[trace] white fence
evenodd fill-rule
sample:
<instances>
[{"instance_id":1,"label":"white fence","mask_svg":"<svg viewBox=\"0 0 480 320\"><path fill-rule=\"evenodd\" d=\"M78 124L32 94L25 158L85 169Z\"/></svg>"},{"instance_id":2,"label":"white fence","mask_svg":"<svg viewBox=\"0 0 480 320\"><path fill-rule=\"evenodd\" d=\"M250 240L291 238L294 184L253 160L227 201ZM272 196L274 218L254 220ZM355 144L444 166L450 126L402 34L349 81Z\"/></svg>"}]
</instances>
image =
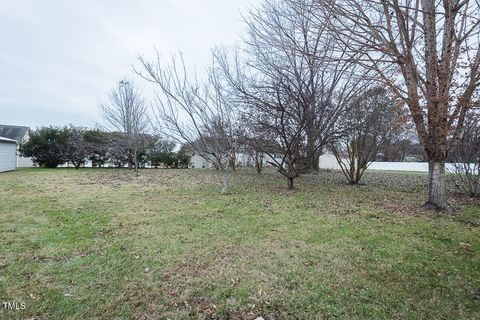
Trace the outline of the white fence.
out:
<instances>
[{"instance_id":1,"label":"white fence","mask_svg":"<svg viewBox=\"0 0 480 320\"><path fill-rule=\"evenodd\" d=\"M368 168L368 169L373 170L381 170L400 171L423 172L428 172L428 163L424 162L372 162ZM327 169L341 169L334 155L330 154L325 154L320 157L320 168ZM450 163L446 163L446 171L454 172L454 165ZM473 170L474 166L475 165L471 164L472 170Z\"/></svg>"}]
</instances>

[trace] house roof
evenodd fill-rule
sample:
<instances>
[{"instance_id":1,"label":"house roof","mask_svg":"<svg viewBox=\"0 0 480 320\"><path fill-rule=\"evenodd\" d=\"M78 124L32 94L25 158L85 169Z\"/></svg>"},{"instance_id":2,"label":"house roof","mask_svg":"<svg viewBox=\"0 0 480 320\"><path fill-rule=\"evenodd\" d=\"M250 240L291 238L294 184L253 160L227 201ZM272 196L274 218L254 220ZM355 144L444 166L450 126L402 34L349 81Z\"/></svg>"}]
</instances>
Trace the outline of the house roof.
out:
<instances>
[{"instance_id":1,"label":"house roof","mask_svg":"<svg viewBox=\"0 0 480 320\"><path fill-rule=\"evenodd\" d=\"M0 137L11 139L18 141L21 141L29 130L29 127L21 126L1 125L0 126Z\"/></svg>"},{"instance_id":2,"label":"house roof","mask_svg":"<svg viewBox=\"0 0 480 320\"><path fill-rule=\"evenodd\" d=\"M0 136L0 142L5 142L16 143L17 141L15 140L3 137Z\"/></svg>"}]
</instances>

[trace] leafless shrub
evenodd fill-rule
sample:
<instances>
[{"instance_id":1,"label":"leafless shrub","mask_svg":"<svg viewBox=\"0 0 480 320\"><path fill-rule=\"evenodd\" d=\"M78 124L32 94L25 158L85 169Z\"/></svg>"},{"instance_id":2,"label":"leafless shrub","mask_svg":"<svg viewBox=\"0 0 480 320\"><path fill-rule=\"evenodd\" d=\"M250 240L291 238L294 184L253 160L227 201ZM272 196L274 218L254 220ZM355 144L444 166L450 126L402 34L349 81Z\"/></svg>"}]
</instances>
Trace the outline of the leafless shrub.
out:
<instances>
[{"instance_id":1,"label":"leafless shrub","mask_svg":"<svg viewBox=\"0 0 480 320\"><path fill-rule=\"evenodd\" d=\"M452 162L452 169L449 171L451 180L457 189L461 192L473 197L480 197L480 131L479 116L475 117L471 117L465 127L462 137L453 145L450 159Z\"/></svg>"},{"instance_id":2,"label":"leafless shrub","mask_svg":"<svg viewBox=\"0 0 480 320\"><path fill-rule=\"evenodd\" d=\"M348 109L345 114L339 121L339 125L344 133L338 140L331 144L331 148L344 175L351 184L358 184L363 174L371 162L375 160L376 155L390 128L388 119L391 115L393 111L394 103L389 97L385 89L379 88L374 88L367 91L356 99Z\"/></svg>"}]
</instances>

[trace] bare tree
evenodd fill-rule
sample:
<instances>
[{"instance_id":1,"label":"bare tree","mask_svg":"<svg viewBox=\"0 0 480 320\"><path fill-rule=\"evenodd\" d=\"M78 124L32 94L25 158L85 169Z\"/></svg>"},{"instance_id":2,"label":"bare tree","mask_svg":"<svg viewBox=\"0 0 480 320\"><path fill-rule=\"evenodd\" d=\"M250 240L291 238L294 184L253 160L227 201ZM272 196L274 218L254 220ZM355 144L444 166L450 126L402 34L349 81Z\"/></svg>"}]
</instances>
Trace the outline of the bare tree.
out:
<instances>
[{"instance_id":1,"label":"bare tree","mask_svg":"<svg viewBox=\"0 0 480 320\"><path fill-rule=\"evenodd\" d=\"M338 125L342 128L343 135L337 140L331 144L331 148L344 175L351 184L358 184L364 173L372 161L374 161L381 145L391 128L388 120L393 112L394 105L394 101L390 99L387 92L382 88L372 88L364 93L352 102L352 105L340 120Z\"/></svg>"},{"instance_id":2,"label":"bare tree","mask_svg":"<svg viewBox=\"0 0 480 320\"><path fill-rule=\"evenodd\" d=\"M450 178L458 190L472 197L480 197L480 115L471 112L466 119L466 124L461 137L454 143L449 159L452 163L453 169L450 173Z\"/></svg>"},{"instance_id":3,"label":"bare tree","mask_svg":"<svg viewBox=\"0 0 480 320\"><path fill-rule=\"evenodd\" d=\"M342 50L335 39L327 34L327 28L313 23L317 20L313 15L315 0L304 0L300 2L271 0L263 2L261 6L248 14L245 18L248 30L244 51L234 53L233 58L224 50L216 50L216 59L223 68L226 79L235 92L236 97L243 106L244 117L250 120L249 139L254 147L269 156L269 160L288 180L288 187L293 189L293 180L301 174L318 167L318 159L323 147L329 144L337 135L335 123L345 109L349 102L367 84L356 77L359 67L351 63L336 60L332 57L342 56Z\"/></svg>"},{"instance_id":4,"label":"bare tree","mask_svg":"<svg viewBox=\"0 0 480 320\"><path fill-rule=\"evenodd\" d=\"M307 154L306 169L318 169L318 159L324 146L336 137L335 122L352 99L367 85L367 81L359 81L363 76L355 77L362 72L358 66L349 62L339 61L334 57L342 57L344 53L340 43L329 34L327 27L315 23L316 19L314 14L315 0L302 0L298 1L286 0L281 1L273 0L268 0L257 10L251 13L246 19L248 27L249 37L246 42L248 51L251 57L249 64L257 71L272 79L279 80L280 85L294 94L296 107L301 110L305 128Z\"/></svg>"},{"instance_id":5,"label":"bare tree","mask_svg":"<svg viewBox=\"0 0 480 320\"><path fill-rule=\"evenodd\" d=\"M288 185L288 189L294 189L294 179L296 178L307 170L307 155L305 121L299 108L296 108L292 92L284 90L283 86L272 84L270 90L263 91L261 96L256 96L254 100L247 99L249 106L244 112L247 118L251 119L244 136L246 141L256 150L267 155L269 163L277 168L278 171L287 178Z\"/></svg>"},{"instance_id":6,"label":"bare tree","mask_svg":"<svg viewBox=\"0 0 480 320\"><path fill-rule=\"evenodd\" d=\"M156 115L157 129L178 143L186 143L193 152L203 157L215 167L221 170L223 174L223 194L228 194L228 176L230 160L235 154L237 149L238 127L237 115L234 104L228 97L221 80L217 74L217 68L214 64L210 69L207 81L200 82L194 77L189 77L183 56L178 57L172 56L170 65L163 65L158 51L155 62L149 62L140 57L142 69L136 70L137 74L146 80L157 85L159 90L156 94Z\"/></svg>"},{"instance_id":7,"label":"bare tree","mask_svg":"<svg viewBox=\"0 0 480 320\"><path fill-rule=\"evenodd\" d=\"M449 209L445 179L445 160L449 150L448 138L453 137L452 141L460 137L464 126L465 116L474 103L478 103L478 88L480 84L480 36L480 3L476 0L406 0L402 1L394 0L317 0L318 6L316 11L319 25L328 25L332 35L349 49L347 60L353 61L375 72L377 78L407 104L420 140L429 160L429 189L426 207L434 209Z\"/></svg>"},{"instance_id":8,"label":"bare tree","mask_svg":"<svg viewBox=\"0 0 480 320\"><path fill-rule=\"evenodd\" d=\"M109 96L108 102L100 106L103 117L107 123L108 128L121 134L123 139L112 139L111 143L115 145L115 149L120 149L128 155L128 164L130 169L133 164L136 175L138 173L139 151L144 143L145 133L148 129L150 122L145 103L141 96L139 89L134 86L131 82L122 79L119 83L117 88L113 90Z\"/></svg>"}]
</instances>

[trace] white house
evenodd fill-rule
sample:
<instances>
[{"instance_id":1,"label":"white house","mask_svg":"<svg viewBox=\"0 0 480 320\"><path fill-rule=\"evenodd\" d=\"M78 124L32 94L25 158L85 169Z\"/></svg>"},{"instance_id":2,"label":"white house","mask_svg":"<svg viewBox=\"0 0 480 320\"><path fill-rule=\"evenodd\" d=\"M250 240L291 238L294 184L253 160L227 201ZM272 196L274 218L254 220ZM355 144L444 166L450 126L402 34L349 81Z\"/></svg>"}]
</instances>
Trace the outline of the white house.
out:
<instances>
[{"instance_id":1,"label":"white house","mask_svg":"<svg viewBox=\"0 0 480 320\"><path fill-rule=\"evenodd\" d=\"M6 138L4 137L0 137L0 172L12 171L16 169L17 149L17 144L15 140Z\"/></svg>"},{"instance_id":2,"label":"white house","mask_svg":"<svg viewBox=\"0 0 480 320\"><path fill-rule=\"evenodd\" d=\"M214 168L213 164L198 154L194 153L191 158L190 163L190 168L198 168L207 169ZM255 166L255 159L250 155L243 153L236 153L236 166ZM272 159L269 155L264 155L263 160L264 165L268 166ZM278 157L277 160L279 162L282 160Z\"/></svg>"},{"instance_id":3,"label":"white house","mask_svg":"<svg viewBox=\"0 0 480 320\"><path fill-rule=\"evenodd\" d=\"M29 127L22 126L0 125L0 137L4 139L11 140L15 141L15 153L14 151L15 159L15 168L10 170L20 167L29 167L33 166L33 161L29 158L25 158L20 156L18 152L18 147L20 143L28 141L29 137ZM11 151L12 146L7 147L2 147ZM11 142L7 142L3 142L11 144ZM0 168L2 165L0 162Z\"/></svg>"},{"instance_id":4,"label":"white house","mask_svg":"<svg viewBox=\"0 0 480 320\"><path fill-rule=\"evenodd\" d=\"M203 157L197 154L193 154L190 161L190 168L213 168L213 165Z\"/></svg>"}]
</instances>

